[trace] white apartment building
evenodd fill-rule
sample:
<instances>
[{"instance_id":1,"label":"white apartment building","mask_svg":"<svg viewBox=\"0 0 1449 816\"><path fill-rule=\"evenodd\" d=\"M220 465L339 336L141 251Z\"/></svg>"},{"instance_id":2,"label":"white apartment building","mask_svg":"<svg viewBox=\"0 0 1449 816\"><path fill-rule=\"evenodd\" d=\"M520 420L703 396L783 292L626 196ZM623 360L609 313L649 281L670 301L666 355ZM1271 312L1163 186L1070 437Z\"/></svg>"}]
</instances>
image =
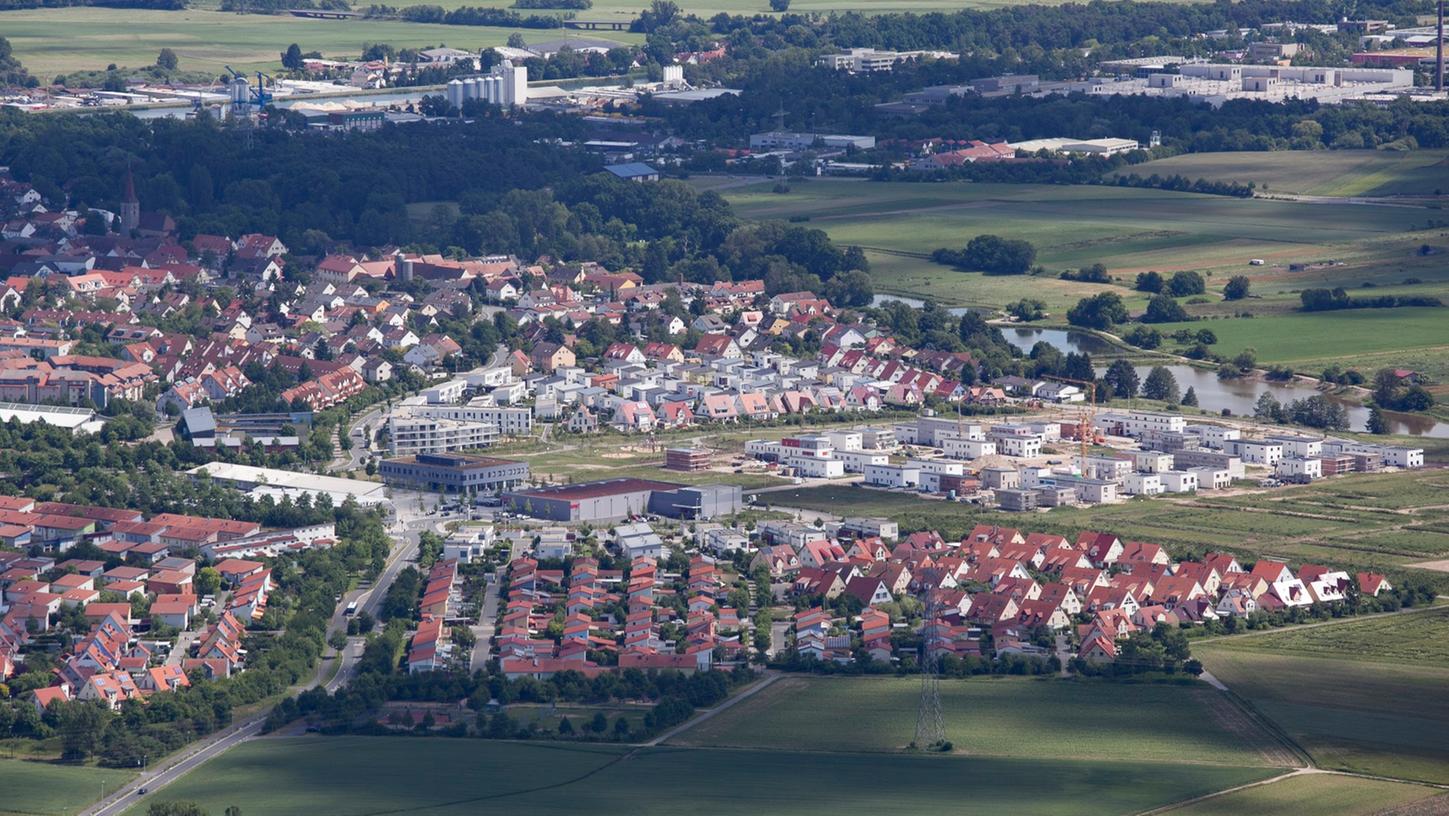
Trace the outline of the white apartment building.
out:
<instances>
[{"instance_id":1,"label":"white apartment building","mask_svg":"<svg viewBox=\"0 0 1449 816\"><path fill-rule=\"evenodd\" d=\"M888 453L876 451L846 450L836 450L833 457L842 462L847 473L863 473L867 465L874 465L889 464L890 458Z\"/></svg>"},{"instance_id":2,"label":"white apartment building","mask_svg":"<svg viewBox=\"0 0 1449 816\"><path fill-rule=\"evenodd\" d=\"M1128 495L1156 496L1161 494L1164 489L1160 475L1154 472L1134 472L1127 475L1123 483L1123 492Z\"/></svg>"},{"instance_id":3,"label":"white apartment building","mask_svg":"<svg viewBox=\"0 0 1449 816\"><path fill-rule=\"evenodd\" d=\"M491 423L461 421L395 413L388 420L389 451L392 456L404 456L422 453L443 453L490 447L495 444L499 435L497 426Z\"/></svg>"},{"instance_id":4,"label":"white apartment building","mask_svg":"<svg viewBox=\"0 0 1449 816\"><path fill-rule=\"evenodd\" d=\"M942 449L946 455L954 458L970 460L997 453L997 446L995 442L982 439L958 438L943 438L941 442Z\"/></svg>"},{"instance_id":5,"label":"white apartment building","mask_svg":"<svg viewBox=\"0 0 1449 816\"><path fill-rule=\"evenodd\" d=\"M1229 440L1225 445L1225 450L1229 453L1240 457L1244 463L1264 465L1271 467L1275 467L1283 457L1283 445L1279 442L1268 440L1252 440L1241 439Z\"/></svg>"},{"instance_id":6,"label":"white apartment building","mask_svg":"<svg viewBox=\"0 0 1449 816\"><path fill-rule=\"evenodd\" d=\"M1322 478L1322 460L1317 458L1309 459L1294 457L1285 457L1276 463L1275 473L1281 477L1306 477L1312 479Z\"/></svg>"},{"instance_id":7,"label":"white apartment building","mask_svg":"<svg viewBox=\"0 0 1449 816\"><path fill-rule=\"evenodd\" d=\"M1084 462L1079 462L1080 472L1086 477L1112 481L1119 484L1135 469L1132 460L1101 456L1088 456Z\"/></svg>"},{"instance_id":8,"label":"white apartment building","mask_svg":"<svg viewBox=\"0 0 1449 816\"><path fill-rule=\"evenodd\" d=\"M1209 467L1190 468L1190 472L1197 476L1199 489L1210 489L1214 490L1223 489L1231 486L1233 478L1229 470Z\"/></svg>"},{"instance_id":9,"label":"white apartment building","mask_svg":"<svg viewBox=\"0 0 1449 816\"><path fill-rule=\"evenodd\" d=\"M864 472L864 483L868 485L893 488L914 488L920 486L920 472L918 468L902 465L884 465L867 465Z\"/></svg>"},{"instance_id":10,"label":"white apartment building","mask_svg":"<svg viewBox=\"0 0 1449 816\"><path fill-rule=\"evenodd\" d=\"M998 452L1006 456L1026 458L1039 456L1041 454L1042 438L1037 435L1024 436L1014 435L1002 435L993 437Z\"/></svg>"},{"instance_id":11,"label":"white apartment building","mask_svg":"<svg viewBox=\"0 0 1449 816\"><path fill-rule=\"evenodd\" d=\"M1172 493L1184 493L1195 492L1198 488L1198 478L1197 473L1190 471L1179 471L1173 470L1163 472L1158 474L1165 492Z\"/></svg>"},{"instance_id":12,"label":"white apartment building","mask_svg":"<svg viewBox=\"0 0 1449 816\"><path fill-rule=\"evenodd\" d=\"M1295 435L1272 435L1267 438L1272 442L1281 443L1284 457L1303 458L1314 458L1322 455L1323 438Z\"/></svg>"},{"instance_id":13,"label":"white apartment building","mask_svg":"<svg viewBox=\"0 0 1449 816\"><path fill-rule=\"evenodd\" d=\"M1173 469L1174 463L1174 455L1156 451L1132 451L1132 463L1135 470L1144 473L1154 474Z\"/></svg>"},{"instance_id":14,"label":"white apartment building","mask_svg":"<svg viewBox=\"0 0 1449 816\"><path fill-rule=\"evenodd\" d=\"M1135 437L1147 432L1184 432L1186 420L1181 415L1139 411L1134 411L1125 414L1117 413L1102 414L1094 420L1095 427L1105 432Z\"/></svg>"},{"instance_id":15,"label":"white apartment building","mask_svg":"<svg viewBox=\"0 0 1449 816\"><path fill-rule=\"evenodd\" d=\"M1202 445L1213 448L1222 448L1229 440L1237 440L1242 438L1241 430L1220 425L1201 423L1193 423L1185 426L1185 432L1197 437Z\"/></svg>"}]
</instances>

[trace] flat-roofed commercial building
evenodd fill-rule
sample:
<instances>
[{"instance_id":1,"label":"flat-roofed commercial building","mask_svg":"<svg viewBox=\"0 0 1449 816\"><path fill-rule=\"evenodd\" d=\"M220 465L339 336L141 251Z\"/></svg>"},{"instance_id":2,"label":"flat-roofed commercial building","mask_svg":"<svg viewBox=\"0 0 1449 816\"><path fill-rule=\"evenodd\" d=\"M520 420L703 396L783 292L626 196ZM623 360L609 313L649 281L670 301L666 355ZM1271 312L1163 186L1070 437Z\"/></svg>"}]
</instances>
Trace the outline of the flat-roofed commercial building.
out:
<instances>
[{"instance_id":1,"label":"flat-roofed commercial building","mask_svg":"<svg viewBox=\"0 0 1449 816\"><path fill-rule=\"evenodd\" d=\"M416 455L392 458L383 461L379 472L386 484L409 489L468 494L509 490L525 482L529 475L528 463L524 462L461 453L424 453Z\"/></svg>"},{"instance_id":2,"label":"flat-roofed commercial building","mask_svg":"<svg viewBox=\"0 0 1449 816\"><path fill-rule=\"evenodd\" d=\"M672 483L634 478L619 478L593 482L513 491L504 496L505 503L516 511L540 519L577 523L612 521L649 513L684 519L706 519L738 512L743 506L740 486L713 484L684 486Z\"/></svg>"},{"instance_id":3,"label":"flat-roofed commercial building","mask_svg":"<svg viewBox=\"0 0 1449 816\"><path fill-rule=\"evenodd\" d=\"M210 462L187 471L194 477L204 476L257 497L271 495L275 498L288 495L294 499L307 494L314 499L325 493L337 505L350 498L365 506L385 503L387 499L383 485L374 482L286 470L220 462Z\"/></svg>"},{"instance_id":4,"label":"flat-roofed commercial building","mask_svg":"<svg viewBox=\"0 0 1449 816\"><path fill-rule=\"evenodd\" d=\"M512 509L535 518L567 522L587 522L615 520L649 512L650 498L655 491L668 492L680 488L679 484L635 478L619 478L594 482L520 490L507 493L503 499Z\"/></svg>"}]
</instances>

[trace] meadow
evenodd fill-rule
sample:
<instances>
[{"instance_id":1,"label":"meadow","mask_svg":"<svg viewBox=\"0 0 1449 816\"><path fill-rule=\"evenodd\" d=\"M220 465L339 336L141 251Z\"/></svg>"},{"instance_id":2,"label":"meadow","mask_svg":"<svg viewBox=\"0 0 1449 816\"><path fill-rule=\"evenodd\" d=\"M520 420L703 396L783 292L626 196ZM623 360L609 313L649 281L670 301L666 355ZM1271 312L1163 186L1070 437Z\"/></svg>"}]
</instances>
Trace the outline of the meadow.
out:
<instances>
[{"instance_id":1,"label":"meadow","mask_svg":"<svg viewBox=\"0 0 1449 816\"><path fill-rule=\"evenodd\" d=\"M403 737L265 738L245 743L166 788L154 799L194 801L215 814L234 804L244 812L279 816L415 814L419 816L462 816L466 814L575 814L583 812L675 815L686 810L733 816L785 811L805 816L939 813L943 801L951 801L953 813L1028 812L1045 816L1103 816L1130 813L1269 777L1270 768L1142 762L1068 761L713 749L647 748L626 756L618 748ZM146 809L136 806L130 816L143 816Z\"/></svg>"},{"instance_id":2,"label":"meadow","mask_svg":"<svg viewBox=\"0 0 1449 816\"><path fill-rule=\"evenodd\" d=\"M130 772L92 767L14 760L0 760L0 816L28 816L75 813L102 796L104 791L112 791L134 776Z\"/></svg>"},{"instance_id":3,"label":"meadow","mask_svg":"<svg viewBox=\"0 0 1449 816\"><path fill-rule=\"evenodd\" d=\"M242 15L202 9L179 11L119 10L93 7L0 11L0 31L12 44L15 56L35 75L47 80L61 73L80 70L103 70L110 64L133 68L153 64L160 49L167 46L177 52L180 70L222 73L227 64L238 70L272 70L280 67L280 53L295 42L305 51L318 50L330 58L357 58L366 43L386 43L398 47L448 46L473 50L505 44L510 34L521 33L526 39L537 42L582 34L577 32L420 24L392 21L344 20L315 20L286 16ZM641 36L622 32L588 32L588 37L627 42L641 42Z\"/></svg>"},{"instance_id":4,"label":"meadow","mask_svg":"<svg viewBox=\"0 0 1449 816\"><path fill-rule=\"evenodd\" d=\"M1438 790L1424 786L1328 774L1307 774L1284 779L1211 798L1201 802L1165 811L1172 816L1240 816L1247 813L1256 816L1297 816L1306 812L1318 816L1366 816L1383 813L1387 809L1422 801L1443 794Z\"/></svg>"},{"instance_id":5,"label":"meadow","mask_svg":"<svg viewBox=\"0 0 1449 816\"><path fill-rule=\"evenodd\" d=\"M1259 193L1322 196L1374 196L1441 195L1449 192L1449 151L1440 150L1394 151L1366 150L1212 153L1183 154L1134 166L1121 172L1145 177L1155 174L1163 176L1180 175L1191 180L1203 179L1243 184L1254 183Z\"/></svg>"},{"instance_id":6,"label":"meadow","mask_svg":"<svg viewBox=\"0 0 1449 816\"><path fill-rule=\"evenodd\" d=\"M1359 243L1376 242L1428 222L1428 214L1401 208L1241 199L1148 189L1090 186L877 182L826 179L791 183L790 193L773 193L773 182L729 188L722 192L742 217L766 219L805 218L840 242L892 253L924 255L941 246L961 247L976 234L991 233L1030 241L1038 248L1038 262L1052 272L1102 261L1115 276L1133 276L1140 271L1243 269L1253 257L1296 262L1335 256ZM945 302L960 286L932 294ZM889 275L877 275L883 289L893 288Z\"/></svg>"},{"instance_id":7,"label":"meadow","mask_svg":"<svg viewBox=\"0 0 1449 816\"><path fill-rule=\"evenodd\" d=\"M1285 365L1315 376L1329 365L1351 366L1359 360L1404 359L1405 354L1440 359L1441 363L1424 373L1436 378L1449 372L1449 310L1442 308L1400 308L1396 309L1358 309L1327 313L1293 313L1262 316L1246 319L1215 320L1205 323L1160 324L1157 328L1165 334L1184 328L1209 328L1217 337L1215 352L1230 357L1249 347L1254 348L1261 364ZM1363 367L1372 374L1372 364ZM1377 289L1362 294L1378 294Z\"/></svg>"},{"instance_id":8,"label":"meadow","mask_svg":"<svg viewBox=\"0 0 1449 816\"><path fill-rule=\"evenodd\" d=\"M1195 644L1193 651L1209 671L1278 726L1322 767L1401 779L1444 783L1449 782L1449 701L1442 692L1449 684L1449 668L1403 659L1366 660L1347 656L1357 641L1351 635L1341 654L1329 657L1274 652L1273 644L1254 636Z\"/></svg>"},{"instance_id":9,"label":"meadow","mask_svg":"<svg viewBox=\"0 0 1449 816\"><path fill-rule=\"evenodd\" d=\"M1162 685L1010 678L943 679L940 690L947 736L956 752L975 757L1065 759L1086 756L1105 761L1182 761L1231 765L1291 765L1293 757L1270 737L1259 732L1220 693L1203 684ZM916 677L841 678L789 676L746 701L684 732L675 742L694 746L751 747L820 751L902 751L912 740L920 686Z\"/></svg>"}]
</instances>

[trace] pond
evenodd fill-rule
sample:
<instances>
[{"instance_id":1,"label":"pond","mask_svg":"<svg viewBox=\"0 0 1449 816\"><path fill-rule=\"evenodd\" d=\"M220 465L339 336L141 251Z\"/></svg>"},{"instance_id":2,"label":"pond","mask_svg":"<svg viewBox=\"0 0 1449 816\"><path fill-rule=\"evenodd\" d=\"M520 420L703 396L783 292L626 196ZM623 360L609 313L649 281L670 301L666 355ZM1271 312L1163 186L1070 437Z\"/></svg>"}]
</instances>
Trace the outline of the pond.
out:
<instances>
[{"instance_id":1,"label":"pond","mask_svg":"<svg viewBox=\"0 0 1449 816\"><path fill-rule=\"evenodd\" d=\"M1193 387L1203 411L1218 412L1227 409L1235 415L1252 415L1258 397L1266 390L1282 402L1321 394L1313 386L1300 382L1275 382L1256 379L1220 380L1214 371L1181 364L1164 366L1175 376L1181 392ZM1048 342L1064 352L1085 352L1098 355L1110 352L1111 345L1092 334L1068 330L1002 327L1007 342L1027 353L1039 341ZM1449 439L1449 423L1442 423L1429 416L1406 414L1386 414L1391 433ZM1364 431L1370 411L1359 403L1329 395L1324 395L1345 407L1348 412L1351 430ZM1139 377L1144 381L1152 366L1137 366Z\"/></svg>"}]
</instances>

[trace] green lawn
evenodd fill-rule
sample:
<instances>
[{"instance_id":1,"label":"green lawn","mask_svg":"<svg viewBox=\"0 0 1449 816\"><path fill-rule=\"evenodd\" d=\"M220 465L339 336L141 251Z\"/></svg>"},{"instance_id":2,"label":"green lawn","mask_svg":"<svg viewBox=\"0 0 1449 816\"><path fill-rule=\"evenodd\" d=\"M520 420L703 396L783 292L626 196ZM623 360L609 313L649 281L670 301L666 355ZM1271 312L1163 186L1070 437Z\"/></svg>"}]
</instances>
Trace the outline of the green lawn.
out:
<instances>
[{"instance_id":1,"label":"green lawn","mask_svg":"<svg viewBox=\"0 0 1449 816\"><path fill-rule=\"evenodd\" d=\"M1205 685L1133 685L1105 682L979 678L941 681L941 692L947 735L957 752L973 756L1066 759L1088 756L1105 761L1185 761L1233 765L1290 764L1292 757L1270 738L1258 733L1223 696ZM687 745L835 751L898 751L912 741L920 684L915 677L825 678L787 677L739 705L683 733L678 741Z\"/></svg>"},{"instance_id":2,"label":"green lawn","mask_svg":"<svg viewBox=\"0 0 1449 816\"><path fill-rule=\"evenodd\" d=\"M0 760L0 816L27 816L75 813L101 797L103 790L112 791L134 776L130 772L91 767L11 760Z\"/></svg>"},{"instance_id":3,"label":"green lawn","mask_svg":"<svg viewBox=\"0 0 1449 816\"><path fill-rule=\"evenodd\" d=\"M1426 662L1401 659L1372 662L1345 655L1325 657L1278 651L1274 640L1286 635L1304 645L1308 632L1245 637L1194 645L1194 652L1217 677L1274 722L1310 754L1319 767L1413 780L1449 783L1449 699L1443 692L1449 685L1449 669ZM1362 637L1349 628L1342 648L1345 653L1364 647ZM1340 627L1323 627L1330 632Z\"/></svg>"},{"instance_id":4,"label":"green lawn","mask_svg":"<svg viewBox=\"0 0 1449 816\"><path fill-rule=\"evenodd\" d=\"M1174 816L1296 816L1307 813L1317 816L1370 816L1388 808L1419 801L1441 794L1436 789L1415 785L1326 774L1313 774L1294 777L1211 798L1195 804L1167 811Z\"/></svg>"},{"instance_id":5,"label":"green lawn","mask_svg":"<svg viewBox=\"0 0 1449 816\"><path fill-rule=\"evenodd\" d=\"M1162 176L1180 175L1192 180L1203 179L1256 184L1260 193L1286 193L1322 196L1432 195L1449 193L1449 150L1425 150L1399 152L1368 150L1336 150L1332 151L1288 151L1185 154L1129 167L1120 172L1146 177L1155 173Z\"/></svg>"},{"instance_id":6,"label":"green lawn","mask_svg":"<svg viewBox=\"0 0 1449 816\"><path fill-rule=\"evenodd\" d=\"M1350 367L1359 359L1407 359L1410 355L1449 358L1449 308L1405 308L1401 309L1364 309L1319 313L1295 313L1184 324L1162 324L1157 327L1166 334L1181 328L1209 328L1218 336L1215 352L1230 357L1249 347L1255 348L1260 363L1288 365L1315 374L1332 363ZM1441 362L1439 367L1449 372L1449 362ZM1364 296L1375 295L1377 290L1365 290Z\"/></svg>"},{"instance_id":7,"label":"green lawn","mask_svg":"<svg viewBox=\"0 0 1449 816\"><path fill-rule=\"evenodd\" d=\"M684 812L753 816L764 813L789 813L801 816L877 816L881 813L938 814L948 800L952 814L1032 813L1042 816L1118 816L1265 778L1274 773L1270 768L1089 760L1039 761L931 756L691 749L646 749L620 762L617 749L428 738L345 737L268 739L245 743L166 788L156 799L196 801L215 815L235 804L245 813L272 816L353 816L409 813L419 816L462 816L466 814L627 814L671 816ZM130 816L144 816L139 805Z\"/></svg>"},{"instance_id":8,"label":"green lawn","mask_svg":"<svg viewBox=\"0 0 1449 816\"><path fill-rule=\"evenodd\" d=\"M470 49L504 44L514 29L488 27L429 25L390 21L345 20L341 21L312 20L286 16L240 15L207 10L163 11L74 7L0 12L0 32L11 41L16 57L34 74L46 80L66 71L105 69L109 63L136 68L153 63L162 46L176 50L182 70L222 73L226 64L241 70L278 68L280 53L295 41L305 51L317 50L329 57L357 57L366 43L384 42L398 47L439 45ZM528 39L539 42L582 33L533 30L519 31ZM588 32L589 37L635 42L642 38L625 32Z\"/></svg>"}]
</instances>

